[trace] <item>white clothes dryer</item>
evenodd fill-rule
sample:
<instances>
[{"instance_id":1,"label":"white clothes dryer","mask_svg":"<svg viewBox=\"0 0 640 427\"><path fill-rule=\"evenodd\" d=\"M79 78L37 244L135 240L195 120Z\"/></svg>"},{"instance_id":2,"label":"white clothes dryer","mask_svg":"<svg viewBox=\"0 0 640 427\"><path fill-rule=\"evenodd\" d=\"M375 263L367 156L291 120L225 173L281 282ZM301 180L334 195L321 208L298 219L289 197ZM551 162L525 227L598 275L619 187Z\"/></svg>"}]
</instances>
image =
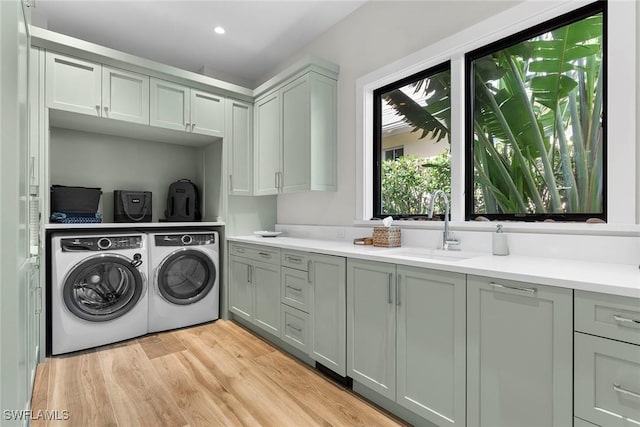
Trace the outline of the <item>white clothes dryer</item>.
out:
<instances>
[{"instance_id":1,"label":"white clothes dryer","mask_svg":"<svg viewBox=\"0 0 640 427\"><path fill-rule=\"evenodd\" d=\"M108 234L109 233L74 235L64 234L52 235L51 322L51 336L52 354L60 354L89 348L137 337L147 333L148 311L148 300L147 289L148 267L147 236L142 233L126 233Z\"/></svg>"},{"instance_id":2,"label":"white clothes dryer","mask_svg":"<svg viewBox=\"0 0 640 427\"><path fill-rule=\"evenodd\" d=\"M218 319L219 315L219 252L218 233L213 231L195 232L181 232L148 233L150 244L149 253L152 272L152 282L149 298L149 332L156 332L189 326Z\"/></svg>"}]
</instances>

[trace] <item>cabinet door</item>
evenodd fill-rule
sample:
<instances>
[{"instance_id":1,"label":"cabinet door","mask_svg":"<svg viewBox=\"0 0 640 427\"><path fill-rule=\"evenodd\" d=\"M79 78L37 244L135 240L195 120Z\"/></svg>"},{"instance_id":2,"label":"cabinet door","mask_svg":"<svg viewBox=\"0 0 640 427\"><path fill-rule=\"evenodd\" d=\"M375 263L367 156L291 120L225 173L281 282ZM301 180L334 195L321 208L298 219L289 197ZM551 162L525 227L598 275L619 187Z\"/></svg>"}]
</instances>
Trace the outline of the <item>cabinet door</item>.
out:
<instances>
[{"instance_id":1,"label":"cabinet door","mask_svg":"<svg viewBox=\"0 0 640 427\"><path fill-rule=\"evenodd\" d=\"M320 255L313 255L311 259L311 268L310 272L311 280L310 317L311 318L310 355L313 359L342 376L346 376L346 285L345 281L346 259L341 257Z\"/></svg>"},{"instance_id":2,"label":"cabinet door","mask_svg":"<svg viewBox=\"0 0 640 427\"><path fill-rule=\"evenodd\" d=\"M280 96L278 91L257 101L255 105L255 115L254 164L254 195L270 195L278 193L280 184L280 166L281 156L280 133Z\"/></svg>"},{"instance_id":3,"label":"cabinet door","mask_svg":"<svg viewBox=\"0 0 640 427\"><path fill-rule=\"evenodd\" d=\"M282 111L282 179L281 187L282 192L298 192L310 189L310 107L309 81L307 75L296 80L283 88L281 93Z\"/></svg>"},{"instance_id":4,"label":"cabinet door","mask_svg":"<svg viewBox=\"0 0 640 427\"><path fill-rule=\"evenodd\" d=\"M576 416L602 426L625 426L640 425L640 346L580 333L575 333L574 337L575 353L575 397L574 408Z\"/></svg>"},{"instance_id":5,"label":"cabinet door","mask_svg":"<svg viewBox=\"0 0 640 427\"><path fill-rule=\"evenodd\" d=\"M191 131L195 133L219 137L224 137L225 114L224 107L224 98L207 92L191 89Z\"/></svg>"},{"instance_id":6,"label":"cabinet door","mask_svg":"<svg viewBox=\"0 0 640 427\"><path fill-rule=\"evenodd\" d=\"M395 381L396 317L394 300L395 296L395 265L348 259L347 269L347 374L355 380L391 400L395 400Z\"/></svg>"},{"instance_id":7,"label":"cabinet door","mask_svg":"<svg viewBox=\"0 0 640 427\"><path fill-rule=\"evenodd\" d=\"M139 74L114 68L103 66L102 71L102 99L103 117L137 123L145 124L149 125L149 77Z\"/></svg>"},{"instance_id":8,"label":"cabinet door","mask_svg":"<svg viewBox=\"0 0 640 427\"><path fill-rule=\"evenodd\" d=\"M101 65L94 63L50 52L46 52L46 105L50 108L97 116L101 116Z\"/></svg>"},{"instance_id":9,"label":"cabinet door","mask_svg":"<svg viewBox=\"0 0 640 427\"><path fill-rule=\"evenodd\" d=\"M280 266L261 262L254 262L251 274L251 279L255 290L254 301L254 318L253 323L257 326L272 334L279 336L280 326Z\"/></svg>"},{"instance_id":10,"label":"cabinet door","mask_svg":"<svg viewBox=\"0 0 640 427\"><path fill-rule=\"evenodd\" d=\"M467 281L467 422L469 426L503 427L534 426L566 426L572 424L572 290L515 282L468 276Z\"/></svg>"},{"instance_id":11,"label":"cabinet door","mask_svg":"<svg viewBox=\"0 0 640 427\"><path fill-rule=\"evenodd\" d=\"M440 426L465 426L466 361L466 281L464 275L402 266L397 266L398 287L396 296L397 318L397 396L396 401L401 405Z\"/></svg>"},{"instance_id":12,"label":"cabinet door","mask_svg":"<svg viewBox=\"0 0 640 427\"><path fill-rule=\"evenodd\" d=\"M190 131L190 88L173 83L151 78L150 81L150 125L171 129L183 131Z\"/></svg>"},{"instance_id":13,"label":"cabinet door","mask_svg":"<svg viewBox=\"0 0 640 427\"><path fill-rule=\"evenodd\" d=\"M252 142L253 108L250 104L231 99L227 99L226 128L226 135L225 144L228 144L229 150L229 194L236 195L252 195L253 163Z\"/></svg>"},{"instance_id":14,"label":"cabinet door","mask_svg":"<svg viewBox=\"0 0 640 427\"><path fill-rule=\"evenodd\" d=\"M248 321L252 321L253 315L253 297L254 291L251 282L251 261L241 257L231 256L229 261L230 265L229 292L229 308L232 313Z\"/></svg>"}]
</instances>

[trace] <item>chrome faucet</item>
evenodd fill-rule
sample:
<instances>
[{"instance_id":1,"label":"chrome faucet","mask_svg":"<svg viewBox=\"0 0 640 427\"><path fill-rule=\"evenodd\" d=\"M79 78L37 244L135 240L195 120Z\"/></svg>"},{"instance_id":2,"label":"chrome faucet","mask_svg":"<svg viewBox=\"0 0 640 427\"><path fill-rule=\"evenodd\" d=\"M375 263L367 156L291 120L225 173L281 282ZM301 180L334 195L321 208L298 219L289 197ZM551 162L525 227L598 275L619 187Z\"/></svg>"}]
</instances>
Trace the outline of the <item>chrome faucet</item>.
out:
<instances>
[{"instance_id":1,"label":"chrome faucet","mask_svg":"<svg viewBox=\"0 0 640 427\"><path fill-rule=\"evenodd\" d=\"M428 214L428 218L433 218L434 204L437 196L441 196L443 199L445 208L444 219L444 227L442 243L442 250L448 250L450 245L457 245L461 242L453 237L449 229L449 201L446 194L443 190L435 190L431 195Z\"/></svg>"}]
</instances>

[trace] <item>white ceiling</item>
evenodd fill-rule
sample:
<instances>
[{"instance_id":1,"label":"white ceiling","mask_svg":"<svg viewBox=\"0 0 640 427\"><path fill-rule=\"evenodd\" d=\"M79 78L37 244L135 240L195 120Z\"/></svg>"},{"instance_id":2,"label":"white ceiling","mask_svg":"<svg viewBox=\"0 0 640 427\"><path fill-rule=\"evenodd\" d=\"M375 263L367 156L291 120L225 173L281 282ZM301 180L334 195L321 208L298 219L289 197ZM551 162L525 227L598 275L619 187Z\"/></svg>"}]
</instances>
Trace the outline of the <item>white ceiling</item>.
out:
<instances>
[{"instance_id":1,"label":"white ceiling","mask_svg":"<svg viewBox=\"0 0 640 427\"><path fill-rule=\"evenodd\" d=\"M37 0L32 17L34 25L138 56L198 73L206 66L209 75L245 86L253 87L280 63L366 2L366 0L332 1L305 0L289 1L246 1L240 0L214 1L112 0L108 1L86 0ZM217 36L212 29L218 25L226 28L226 34Z\"/></svg>"}]
</instances>

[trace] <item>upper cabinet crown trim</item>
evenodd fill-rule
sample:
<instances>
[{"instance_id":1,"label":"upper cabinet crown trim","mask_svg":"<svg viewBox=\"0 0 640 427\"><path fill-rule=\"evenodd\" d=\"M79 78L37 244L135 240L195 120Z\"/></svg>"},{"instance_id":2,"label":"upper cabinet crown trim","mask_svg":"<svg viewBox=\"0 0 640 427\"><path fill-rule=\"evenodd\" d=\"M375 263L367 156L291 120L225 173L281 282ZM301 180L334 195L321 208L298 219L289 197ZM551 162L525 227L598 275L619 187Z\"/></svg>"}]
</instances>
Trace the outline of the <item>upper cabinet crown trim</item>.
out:
<instances>
[{"instance_id":1,"label":"upper cabinet crown trim","mask_svg":"<svg viewBox=\"0 0 640 427\"><path fill-rule=\"evenodd\" d=\"M287 68L256 88L253 92L254 97L258 98L270 91L278 88L284 86L294 80L311 71L318 73L334 80L338 80L339 70L339 66L316 56L309 55Z\"/></svg>"},{"instance_id":2,"label":"upper cabinet crown trim","mask_svg":"<svg viewBox=\"0 0 640 427\"><path fill-rule=\"evenodd\" d=\"M192 87L226 96L232 96L240 100L253 101L254 90L206 76L129 54L82 40L47 30L37 27L31 27L31 45L67 55L73 56L111 66Z\"/></svg>"}]
</instances>

